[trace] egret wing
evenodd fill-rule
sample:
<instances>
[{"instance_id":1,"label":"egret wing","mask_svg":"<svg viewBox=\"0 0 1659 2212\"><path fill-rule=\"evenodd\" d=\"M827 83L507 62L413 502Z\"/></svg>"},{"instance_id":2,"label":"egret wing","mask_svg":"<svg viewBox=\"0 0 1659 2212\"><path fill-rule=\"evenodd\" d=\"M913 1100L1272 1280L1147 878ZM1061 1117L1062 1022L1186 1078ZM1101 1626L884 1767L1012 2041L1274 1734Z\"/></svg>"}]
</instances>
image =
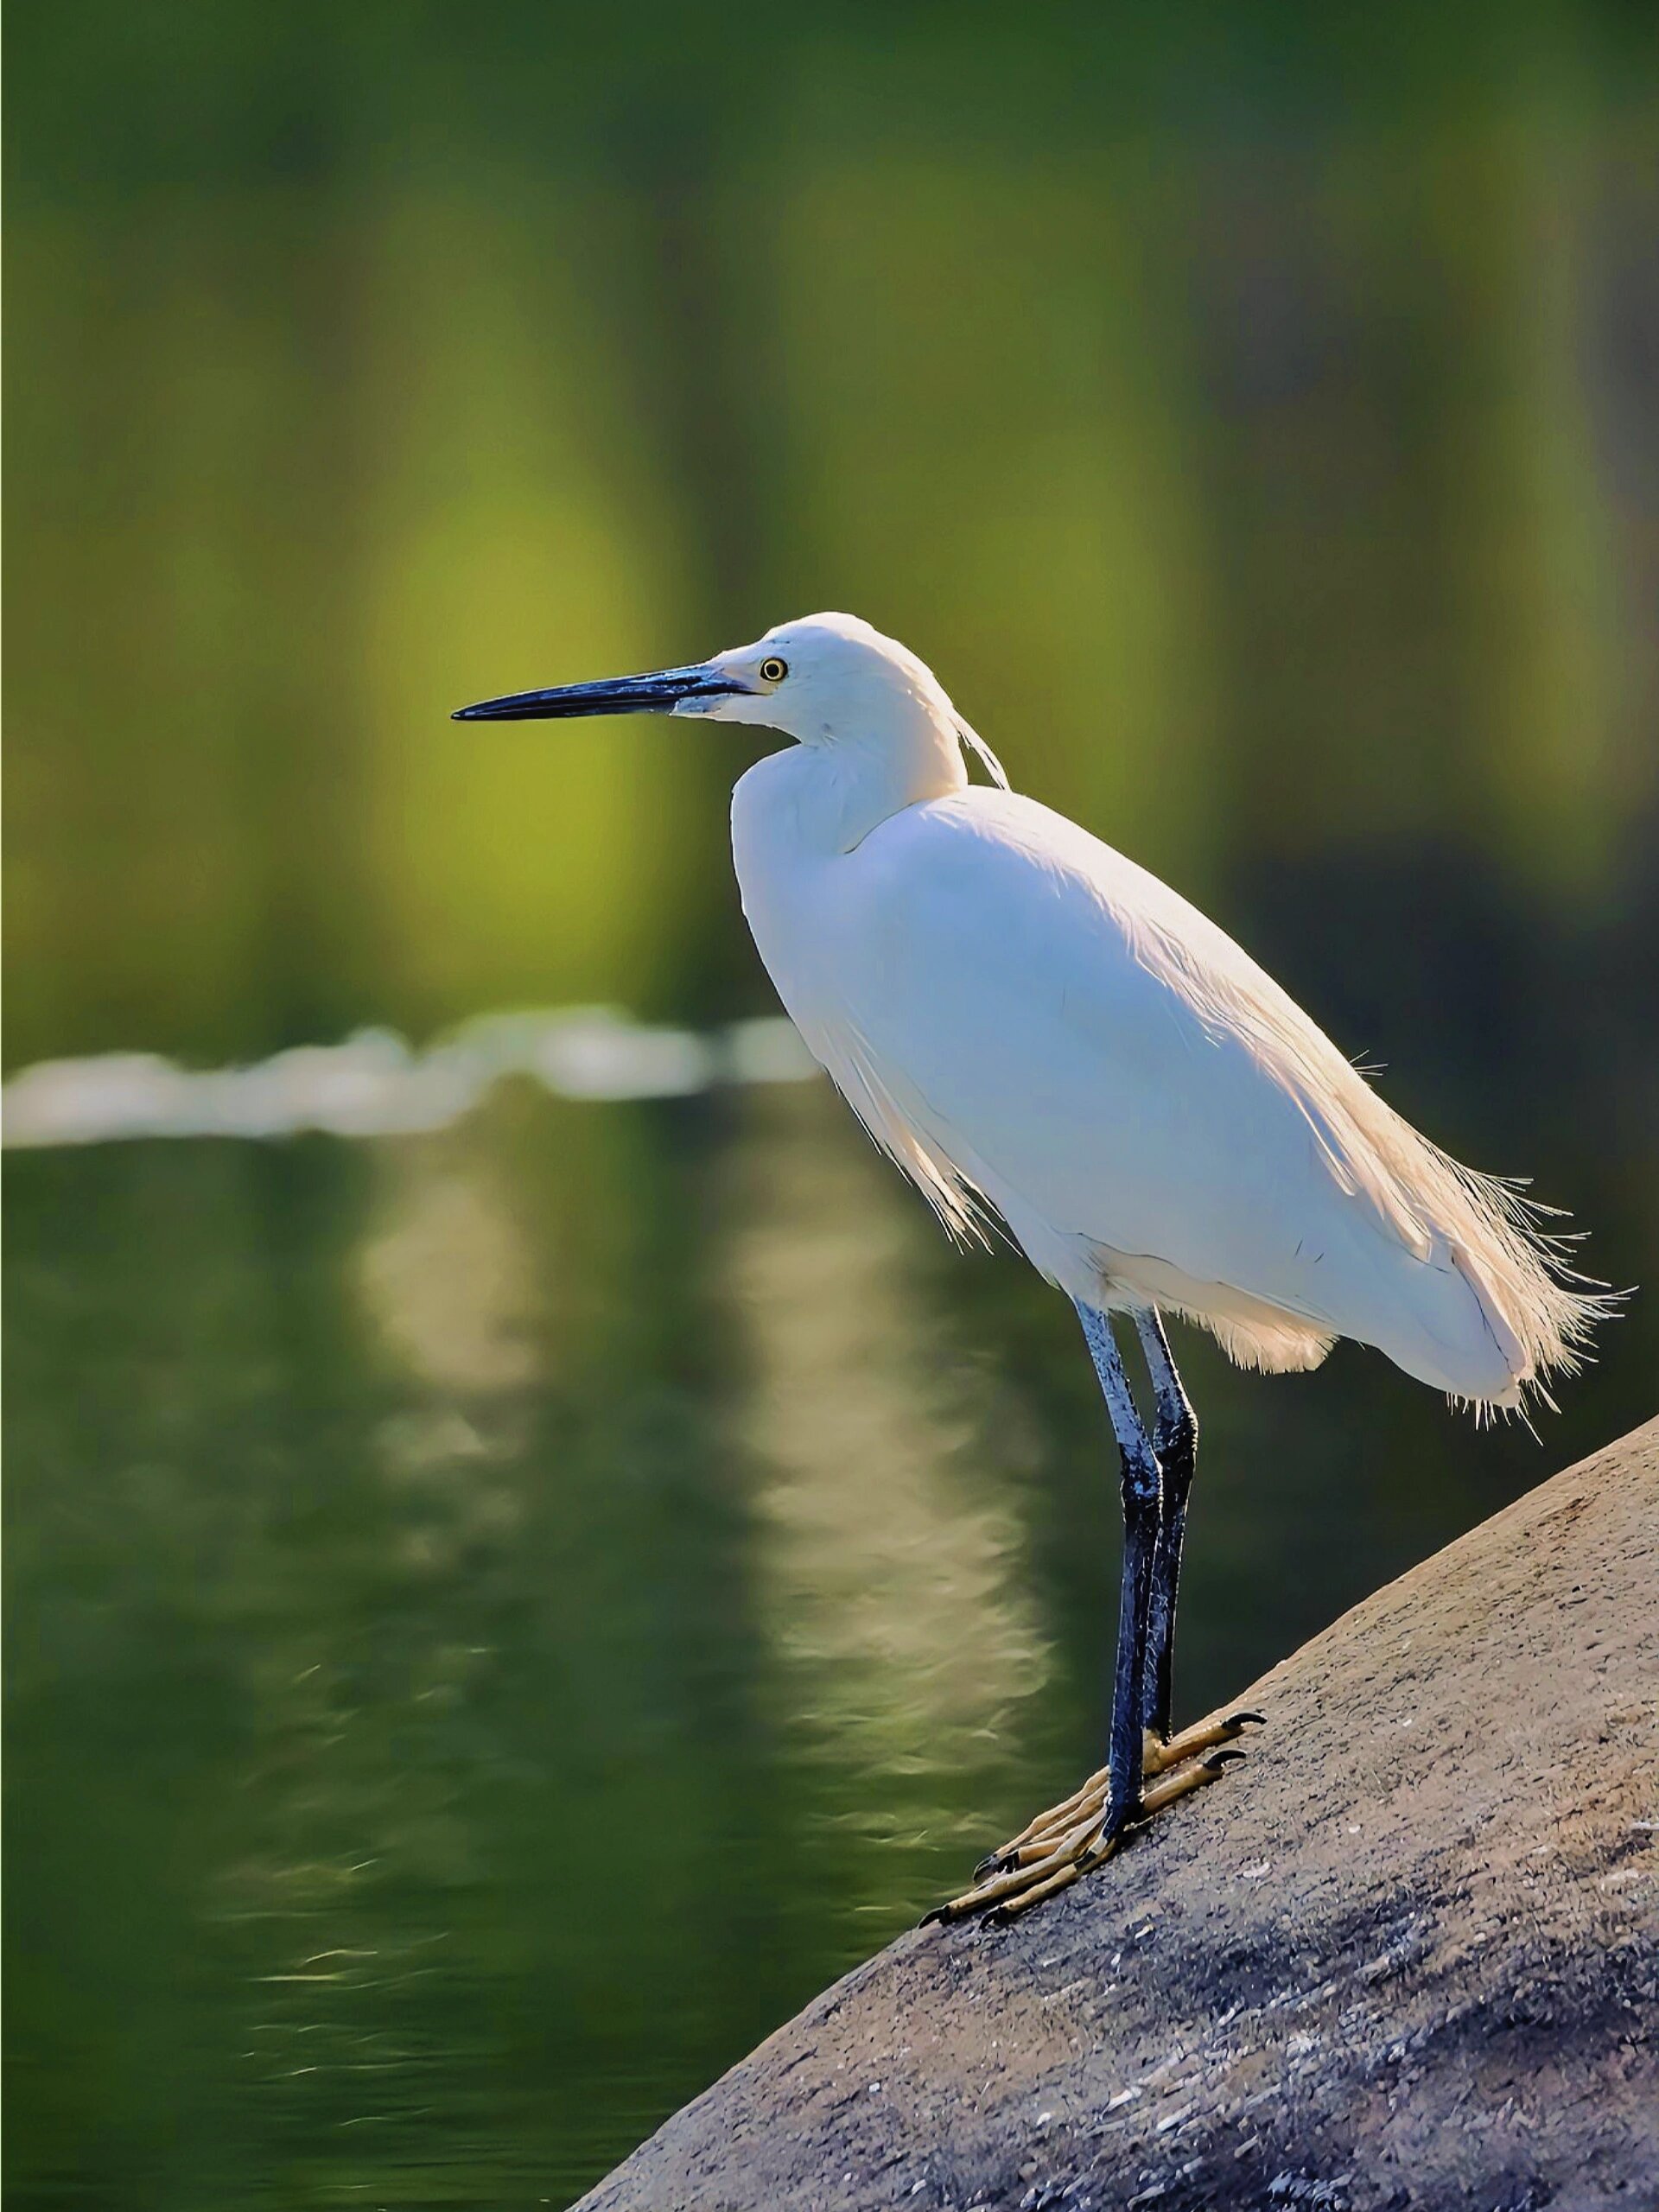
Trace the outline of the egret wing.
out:
<instances>
[{"instance_id":1,"label":"egret wing","mask_svg":"<svg viewBox=\"0 0 1659 2212\"><path fill-rule=\"evenodd\" d=\"M839 1049L879 1105L876 1118L849 1087L867 1121L898 1119L925 1154L996 1206L1038 1264L1071 1290L1084 1254L1134 1290L1136 1260L1150 1261L1147 1285L1179 1279L1196 1294L1166 1300L1204 1313L1197 1292L1213 1286L1331 1333L1380 1344L1402 1363L1467 1395L1501 1395L1528 1363L1498 1296L1469 1263L1471 1239L1491 1238L1491 1205L1471 1212L1470 1179L1408 1128L1280 988L1214 925L1147 872L1031 799L978 788L905 810L880 825L837 870L823 955L841 1018Z\"/></svg>"}]
</instances>

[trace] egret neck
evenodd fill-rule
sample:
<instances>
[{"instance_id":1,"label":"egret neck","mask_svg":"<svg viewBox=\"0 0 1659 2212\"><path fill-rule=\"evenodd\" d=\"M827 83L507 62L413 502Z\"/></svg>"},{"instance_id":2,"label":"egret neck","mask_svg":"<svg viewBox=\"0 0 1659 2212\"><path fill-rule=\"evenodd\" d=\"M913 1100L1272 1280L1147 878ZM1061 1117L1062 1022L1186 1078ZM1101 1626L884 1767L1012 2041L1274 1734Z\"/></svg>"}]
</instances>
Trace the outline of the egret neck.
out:
<instances>
[{"instance_id":1,"label":"egret neck","mask_svg":"<svg viewBox=\"0 0 1659 2212\"><path fill-rule=\"evenodd\" d=\"M880 701L862 721L848 723L758 762L737 782L733 798L733 835L740 878L744 874L744 844L759 833L773 841L779 829L798 852L823 857L853 852L877 826L910 805L961 791L968 783L957 725L942 695L939 703L912 695Z\"/></svg>"}]
</instances>

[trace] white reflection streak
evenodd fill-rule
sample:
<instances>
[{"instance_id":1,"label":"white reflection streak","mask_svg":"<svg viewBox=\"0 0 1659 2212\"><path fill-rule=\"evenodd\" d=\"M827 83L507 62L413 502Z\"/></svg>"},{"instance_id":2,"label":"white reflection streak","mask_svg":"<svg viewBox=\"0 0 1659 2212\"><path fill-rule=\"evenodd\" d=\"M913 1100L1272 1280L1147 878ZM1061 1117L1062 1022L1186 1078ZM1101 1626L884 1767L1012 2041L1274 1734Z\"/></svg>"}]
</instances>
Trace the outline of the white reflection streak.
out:
<instances>
[{"instance_id":1,"label":"white reflection streak","mask_svg":"<svg viewBox=\"0 0 1659 2212\"><path fill-rule=\"evenodd\" d=\"M461 1139L442 1144L388 1147L376 1160L377 1219L359 1250L359 1283L366 1306L390 1344L420 1381L446 1394L476 1395L512 1391L534 1382L538 1372L535 1255L520 1219L491 1181L486 1164L465 1158ZM479 1433L452 1407L446 1412L419 1411L394 1422L384 1435L405 1471L437 1459L467 1458L486 1449Z\"/></svg>"},{"instance_id":2,"label":"white reflection streak","mask_svg":"<svg viewBox=\"0 0 1659 2212\"><path fill-rule=\"evenodd\" d=\"M216 1137L274 1139L311 1130L356 1139L429 1132L453 1125L505 1076L528 1077L557 1096L589 1102L687 1096L721 1084L799 1081L817 1072L791 1024L779 1017L755 1019L706 1033L637 1024L613 1008L594 1007L494 1013L477 1016L421 1052L389 1029L363 1029L336 1046L296 1047L248 1066L191 1071L155 1053L117 1053L42 1063L20 1072L0 1092L3 1141L10 1148L87 1144L119 1139Z\"/></svg>"},{"instance_id":3,"label":"white reflection streak","mask_svg":"<svg viewBox=\"0 0 1659 2212\"><path fill-rule=\"evenodd\" d=\"M974 1415L990 1412L981 1390L951 1410L938 1334L906 1262L918 1227L872 1151L842 1144L802 1102L779 1100L753 1125L739 1160L729 1278L753 1374L741 1433L766 1477L755 1497L766 1628L796 1678L785 1701L830 1755L869 1773L912 1777L935 1825L946 1818L931 1802L936 1777L982 1767L1000 1752L999 1734L1046 1680L1050 1658L1031 1593L1022 1530L1007 1491L976 1477L969 1443ZM883 1785L872 1785L868 1819L879 1824ZM916 1814L916 1787L904 1794L906 1817Z\"/></svg>"}]
</instances>

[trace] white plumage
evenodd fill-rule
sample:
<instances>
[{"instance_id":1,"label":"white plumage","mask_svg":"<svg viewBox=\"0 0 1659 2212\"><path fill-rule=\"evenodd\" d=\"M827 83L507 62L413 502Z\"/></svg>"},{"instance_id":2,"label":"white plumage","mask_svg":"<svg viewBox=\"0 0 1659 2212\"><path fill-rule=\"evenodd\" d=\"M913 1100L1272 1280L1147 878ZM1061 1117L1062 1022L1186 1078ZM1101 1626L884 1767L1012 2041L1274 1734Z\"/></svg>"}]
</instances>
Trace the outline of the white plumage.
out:
<instances>
[{"instance_id":1,"label":"white plumage","mask_svg":"<svg viewBox=\"0 0 1659 2212\"><path fill-rule=\"evenodd\" d=\"M1315 1366L1339 1335L1378 1347L1407 1372L1460 1400L1506 1408L1573 1359L1598 1304L1573 1288L1512 1188L1458 1166L1403 1122L1280 988L1223 931L1161 882L1068 820L1010 790L968 785L951 702L922 663L853 617L823 615L781 627L714 666L781 659L790 671L772 693L683 704L675 710L776 723L802 741L750 769L734 793L733 843L746 914L769 973L807 1042L879 1143L917 1183L949 1228L969 1234L987 1209L1001 1217L1035 1266L1076 1300L1098 1307L1174 1309L1206 1325L1239 1362L1276 1370Z\"/></svg>"},{"instance_id":2,"label":"white plumage","mask_svg":"<svg viewBox=\"0 0 1659 2212\"><path fill-rule=\"evenodd\" d=\"M1378 1347L1407 1372L1479 1408L1514 1407L1565 1368L1607 1302L1580 1289L1515 1189L1462 1167L1409 1128L1278 986L1226 935L1171 889L1075 824L1008 788L1000 765L916 656L855 617L828 613L778 626L756 643L686 668L511 696L461 710L461 719L524 719L652 710L766 725L798 741L744 774L733 795L733 848L746 912L763 961L802 1034L872 1134L959 1236L999 1217L1035 1265L1087 1310L1178 1311L1208 1327L1239 1362L1276 1370L1315 1366L1339 1335ZM969 785L963 746L982 758L996 787Z\"/></svg>"}]
</instances>

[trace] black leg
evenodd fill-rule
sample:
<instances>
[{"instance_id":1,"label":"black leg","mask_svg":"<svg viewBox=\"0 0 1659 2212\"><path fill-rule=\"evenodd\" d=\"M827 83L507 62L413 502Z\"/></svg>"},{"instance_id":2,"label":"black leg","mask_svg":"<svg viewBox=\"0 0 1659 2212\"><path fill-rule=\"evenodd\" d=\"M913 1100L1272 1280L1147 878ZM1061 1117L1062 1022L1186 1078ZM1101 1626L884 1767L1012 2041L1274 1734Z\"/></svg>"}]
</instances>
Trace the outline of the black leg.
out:
<instances>
[{"instance_id":1,"label":"black leg","mask_svg":"<svg viewBox=\"0 0 1659 2212\"><path fill-rule=\"evenodd\" d=\"M973 1886L925 1916L945 1923L982 1913L989 1923L1005 1923L1052 1897L1101 1865L1131 1822L1162 1811L1186 1794L1213 1781L1238 1753L1229 1747L1256 1714L1239 1713L1202 1721L1169 1740L1170 1649L1186 1506L1195 1454L1196 1425L1155 1312L1135 1317L1156 1395L1157 1418L1150 1437L1135 1402L1107 1314L1079 1302L1077 1307L1121 1452L1124 1547L1108 1765L1065 1799L1048 1808L979 1865Z\"/></svg>"},{"instance_id":2,"label":"black leg","mask_svg":"<svg viewBox=\"0 0 1659 2212\"><path fill-rule=\"evenodd\" d=\"M1168 1738L1171 1720L1173 1641L1188 1500L1195 1465L1198 1425L1171 1354L1159 1314L1150 1309L1135 1316L1137 1332L1151 1377L1156 1410L1153 1445L1162 1475L1160 1509L1148 1618L1147 1659L1147 1726L1161 1741Z\"/></svg>"},{"instance_id":3,"label":"black leg","mask_svg":"<svg viewBox=\"0 0 1659 2212\"><path fill-rule=\"evenodd\" d=\"M1148 1657L1147 1632L1160 1522L1160 1464L1139 1414L1106 1315L1080 1304L1077 1309L1121 1452L1124 1544L1109 1761L1109 1783L1102 1837L1113 1840L1139 1809L1146 1726Z\"/></svg>"}]
</instances>

